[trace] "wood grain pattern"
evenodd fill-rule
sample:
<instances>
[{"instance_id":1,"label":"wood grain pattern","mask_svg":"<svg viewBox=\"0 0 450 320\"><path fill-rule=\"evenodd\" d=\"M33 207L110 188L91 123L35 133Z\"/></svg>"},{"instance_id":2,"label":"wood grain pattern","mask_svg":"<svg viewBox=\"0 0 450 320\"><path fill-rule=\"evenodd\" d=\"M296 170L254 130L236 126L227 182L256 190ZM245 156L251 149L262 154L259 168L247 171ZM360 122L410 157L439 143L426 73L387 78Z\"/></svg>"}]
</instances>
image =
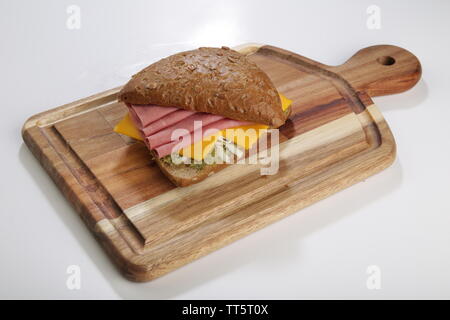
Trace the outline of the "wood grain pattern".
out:
<instances>
[{"instance_id":1,"label":"wood grain pattern","mask_svg":"<svg viewBox=\"0 0 450 320\"><path fill-rule=\"evenodd\" d=\"M64 194L71 202L126 277L136 281L147 281L162 275L242 237L302 208L374 174L390 165L395 157L395 142L388 126L369 96L397 93L410 89L421 77L421 68L418 59L406 50L393 46L376 46L363 49L341 66L327 66L296 54L272 46L248 45L238 48L267 73L279 91L294 101L291 117L280 130L281 138L279 172L272 176L260 176L261 165L233 165L198 184L183 188L174 187L149 158L147 150L143 144L112 132L113 127L127 111L123 105L116 102L118 88L33 116L25 124L22 131L24 140Z\"/></svg>"}]
</instances>

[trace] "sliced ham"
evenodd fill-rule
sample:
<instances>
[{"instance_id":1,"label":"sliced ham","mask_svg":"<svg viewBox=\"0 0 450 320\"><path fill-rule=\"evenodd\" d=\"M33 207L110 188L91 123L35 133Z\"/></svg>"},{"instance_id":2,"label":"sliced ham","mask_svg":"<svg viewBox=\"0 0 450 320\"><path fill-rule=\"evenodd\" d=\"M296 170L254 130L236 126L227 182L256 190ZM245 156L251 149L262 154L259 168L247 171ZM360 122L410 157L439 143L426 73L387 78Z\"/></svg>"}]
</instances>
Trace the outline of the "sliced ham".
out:
<instances>
[{"instance_id":1,"label":"sliced ham","mask_svg":"<svg viewBox=\"0 0 450 320\"><path fill-rule=\"evenodd\" d=\"M205 113L196 113L152 135L146 137L147 142L151 149L153 149L157 147L168 143L172 141L172 132L177 129L182 129L186 130L190 133L194 131L194 125L196 121L201 122L200 125L204 127L210 124L219 120L224 119L224 117L222 116Z\"/></svg>"},{"instance_id":2,"label":"sliced ham","mask_svg":"<svg viewBox=\"0 0 450 320\"><path fill-rule=\"evenodd\" d=\"M156 133L161 130L173 125L190 116L191 116L197 112L180 109L176 111L169 114L155 122L151 123L143 128L142 129L143 135L146 137Z\"/></svg>"},{"instance_id":3,"label":"sliced ham","mask_svg":"<svg viewBox=\"0 0 450 320\"><path fill-rule=\"evenodd\" d=\"M139 129L141 129L154 122L170 114L181 109L174 107L165 107L153 105L128 105L131 116L133 120Z\"/></svg>"},{"instance_id":4,"label":"sliced ham","mask_svg":"<svg viewBox=\"0 0 450 320\"><path fill-rule=\"evenodd\" d=\"M250 122L234 120L227 118L222 119L212 123L192 132L188 135L183 136L177 141L172 141L163 145L153 148L159 158L169 155L174 152L178 152L178 151L211 135L221 130L251 124Z\"/></svg>"},{"instance_id":5,"label":"sliced ham","mask_svg":"<svg viewBox=\"0 0 450 320\"><path fill-rule=\"evenodd\" d=\"M154 105L128 105L130 115L133 121L138 128L148 148L155 151L158 157L163 157L178 151L211 135L221 130L251 124L251 122L241 121L231 119L218 115L189 111L174 107L165 107ZM172 140L172 134L176 129L184 130L184 133L175 141Z\"/></svg>"}]
</instances>

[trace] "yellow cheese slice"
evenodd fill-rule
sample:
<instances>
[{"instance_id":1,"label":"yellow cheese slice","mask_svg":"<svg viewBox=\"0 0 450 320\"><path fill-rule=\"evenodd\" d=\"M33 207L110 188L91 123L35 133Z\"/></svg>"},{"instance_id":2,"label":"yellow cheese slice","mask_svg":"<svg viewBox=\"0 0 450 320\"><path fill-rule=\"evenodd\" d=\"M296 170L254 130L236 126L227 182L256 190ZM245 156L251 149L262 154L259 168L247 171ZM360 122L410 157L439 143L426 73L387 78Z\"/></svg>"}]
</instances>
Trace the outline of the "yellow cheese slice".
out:
<instances>
[{"instance_id":1,"label":"yellow cheese slice","mask_svg":"<svg viewBox=\"0 0 450 320\"><path fill-rule=\"evenodd\" d=\"M136 128L131 119L129 113L127 113L125 117L114 127L114 131L121 134L126 135L132 138L143 141L143 139L138 129Z\"/></svg>"},{"instance_id":2,"label":"yellow cheese slice","mask_svg":"<svg viewBox=\"0 0 450 320\"><path fill-rule=\"evenodd\" d=\"M281 99L282 109L284 111L292 104L292 100L288 99L287 97L282 94L279 93L280 99Z\"/></svg>"},{"instance_id":3,"label":"yellow cheese slice","mask_svg":"<svg viewBox=\"0 0 450 320\"><path fill-rule=\"evenodd\" d=\"M222 131L218 131L212 135L202 138L204 139L180 150L180 155L193 159L201 161L207 156L212 149L218 137L222 135Z\"/></svg>"},{"instance_id":4,"label":"yellow cheese slice","mask_svg":"<svg viewBox=\"0 0 450 320\"><path fill-rule=\"evenodd\" d=\"M247 150L255 143L257 142L260 137L268 127L267 125L256 124L254 125L249 125L236 127L223 130L217 132L212 135L206 137L202 140L195 143L179 151L181 155L197 160L203 160L206 155L211 151L217 139L221 136L233 142L237 145ZM143 140L138 130L134 125L128 113L114 128L115 132L126 135L138 140ZM283 111L287 109L293 102L280 93L280 97Z\"/></svg>"}]
</instances>

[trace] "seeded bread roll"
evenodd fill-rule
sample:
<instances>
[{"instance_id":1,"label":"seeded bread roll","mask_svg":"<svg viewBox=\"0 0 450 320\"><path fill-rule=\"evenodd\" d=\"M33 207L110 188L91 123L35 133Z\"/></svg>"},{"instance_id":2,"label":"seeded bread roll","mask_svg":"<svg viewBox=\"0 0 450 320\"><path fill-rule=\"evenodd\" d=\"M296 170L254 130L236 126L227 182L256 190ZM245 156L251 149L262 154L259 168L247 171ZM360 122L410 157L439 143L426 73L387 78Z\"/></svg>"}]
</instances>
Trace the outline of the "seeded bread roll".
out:
<instances>
[{"instance_id":1,"label":"seeded bread roll","mask_svg":"<svg viewBox=\"0 0 450 320\"><path fill-rule=\"evenodd\" d=\"M282 109L280 98L277 91L268 76L254 63L238 52L225 47L219 48L204 48L183 52L165 58L149 66L138 73L123 87L119 94L119 100L127 103L140 105L145 104L154 104L162 106L173 106L194 111L221 115L233 119L265 124L275 128L283 125L287 118Z\"/></svg>"}]
</instances>

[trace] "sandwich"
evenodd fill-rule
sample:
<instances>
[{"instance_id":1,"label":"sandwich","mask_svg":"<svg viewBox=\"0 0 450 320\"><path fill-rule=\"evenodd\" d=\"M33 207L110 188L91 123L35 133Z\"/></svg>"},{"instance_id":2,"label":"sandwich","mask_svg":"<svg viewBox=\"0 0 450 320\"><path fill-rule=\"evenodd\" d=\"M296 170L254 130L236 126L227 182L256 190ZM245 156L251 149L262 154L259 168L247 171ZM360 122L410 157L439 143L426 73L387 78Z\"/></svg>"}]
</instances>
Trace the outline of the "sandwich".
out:
<instances>
[{"instance_id":1,"label":"sandwich","mask_svg":"<svg viewBox=\"0 0 450 320\"><path fill-rule=\"evenodd\" d=\"M176 185L181 187L190 185L201 181L229 165L235 160L244 157L268 129L277 128L283 125L289 116L291 101L277 91L267 74L244 55L227 47L217 48L202 47L198 49L175 54L150 65L134 75L118 94L118 99L128 107L128 114L113 128L116 132L144 142L162 172Z\"/></svg>"}]
</instances>

